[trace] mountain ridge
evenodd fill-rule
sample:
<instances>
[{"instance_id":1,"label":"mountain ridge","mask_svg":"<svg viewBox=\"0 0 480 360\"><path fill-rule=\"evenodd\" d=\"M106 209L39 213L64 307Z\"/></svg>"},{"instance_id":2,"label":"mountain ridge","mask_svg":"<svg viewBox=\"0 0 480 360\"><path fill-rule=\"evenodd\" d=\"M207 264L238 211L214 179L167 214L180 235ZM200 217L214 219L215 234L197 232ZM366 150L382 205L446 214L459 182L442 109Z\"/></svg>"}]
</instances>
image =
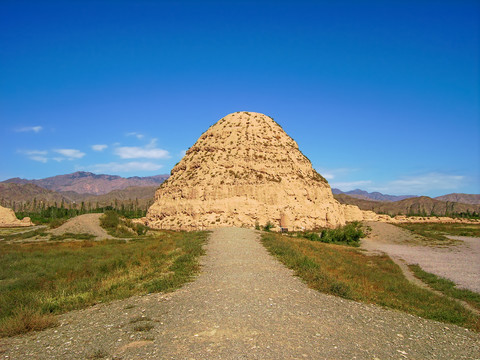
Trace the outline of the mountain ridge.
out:
<instances>
[{"instance_id":1,"label":"mountain ridge","mask_svg":"<svg viewBox=\"0 0 480 360\"><path fill-rule=\"evenodd\" d=\"M419 197L416 195L395 195L383 194L379 192L368 192L364 190L358 189L353 190L345 192L337 188L332 188L332 193L335 195L341 194L345 194L352 197L361 199L377 201L388 201L393 202L403 200L408 198Z\"/></svg>"},{"instance_id":2,"label":"mountain ridge","mask_svg":"<svg viewBox=\"0 0 480 360\"><path fill-rule=\"evenodd\" d=\"M26 184L33 184L46 189L57 192L68 192L72 191L78 194L103 195L115 190L119 190L134 186L157 186L164 182L170 176L166 174L162 174L153 176L141 177L136 176L125 178L117 175L97 174L89 172L79 171L73 173L32 180L17 178L11 178L1 182L0 183L11 183L23 185Z\"/></svg>"},{"instance_id":3,"label":"mountain ridge","mask_svg":"<svg viewBox=\"0 0 480 360\"><path fill-rule=\"evenodd\" d=\"M442 201L447 201L458 202L468 204L480 204L480 194L474 194L456 193L452 193L444 195L440 196L434 198Z\"/></svg>"},{"instance_id":4,"label":"mountain ridge","mask_svg":"<svg viewBox=\"0 0 480 360\"><path fill-rule=\"evenodd\" d=\"M380 214L399 215L414 215L429 216L433 215L444 216L458 215L463 214L467 215L480 214L480 205L476 204L468 204L453 202L447 202L424 196L409 198L393 202L381 201L376 201L356 198L345 194L334 194L336 200L343 204L354 205L358 206L362 210L370 210Z\"/></svg>"}]
</instances>

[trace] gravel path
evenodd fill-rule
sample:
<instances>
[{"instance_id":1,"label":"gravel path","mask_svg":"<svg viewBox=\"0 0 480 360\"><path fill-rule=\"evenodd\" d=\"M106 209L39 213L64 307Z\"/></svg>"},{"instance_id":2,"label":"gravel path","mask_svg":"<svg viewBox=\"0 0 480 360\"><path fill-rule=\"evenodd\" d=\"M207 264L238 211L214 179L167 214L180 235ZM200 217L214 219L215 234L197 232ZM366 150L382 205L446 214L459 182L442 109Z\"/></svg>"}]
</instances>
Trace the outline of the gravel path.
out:
<instances>
[{"instance_id":1,"label":"gravel path","mask_svg":"<svg viewBox=\"0 0 480 360\"><path fill-rule=\"evenodd\" d=\"M459 327L438 323L402 313L322 294L308 288L287 269L268 254L259 241L256 231L234 228L215 229L210 238L202 272L195 281L170 294L153 294L95 306L85 310L71 312L60 317L61 327L33 334L2 340L0 347L3 359L82 359L89 358L128 359L378 359L467 359L478 358L480 353L480 335Z\"/></svg>"},{"instance_id":2,"label":"gravel path","mask_svg":"<svg viewBox=\"0 0 480 360\"><path fill-rule=\"evenodd\" d=\"M462 237L449 236L451 239L460 240L447 247L422 246L422 242L408 231L389 224L377 222L369 222L368 225L372 228L372 232L367 239L362 240L362 248L371 251L379 251L384 252L393 258L404 260L407 264L419 264L421 268L428 272L450 279L460 287L466 288L480 293L480 238Z\"/></svg>"}]
</instances>

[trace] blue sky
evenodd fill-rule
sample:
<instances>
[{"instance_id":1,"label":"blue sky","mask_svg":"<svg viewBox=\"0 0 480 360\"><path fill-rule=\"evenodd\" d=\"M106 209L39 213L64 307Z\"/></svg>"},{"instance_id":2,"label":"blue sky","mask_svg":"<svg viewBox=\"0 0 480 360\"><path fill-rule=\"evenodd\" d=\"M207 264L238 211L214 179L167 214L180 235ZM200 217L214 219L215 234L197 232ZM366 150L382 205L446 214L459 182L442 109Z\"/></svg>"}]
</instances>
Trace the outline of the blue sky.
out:
<instances>
[{"instance_id":1,"label":"blue sky","mask_svg":"<svg viewBox=\"0 0 480 360\"><path fill-rule=\"evenodd\" d=\"M82 170L126 176L145 176L169 172L203 131L225 115L237 111L256 111L272 116L298 144L317 170L327 178L332 186L346 191L356 188L393 194L422 194L436 196L452 192L480 193L480 159L479 60L480 6L478 1L245 1L238 2L192 1L3 1L0 6L0 181L11 177L40 178Z\"/></svg>"}]
</instances>

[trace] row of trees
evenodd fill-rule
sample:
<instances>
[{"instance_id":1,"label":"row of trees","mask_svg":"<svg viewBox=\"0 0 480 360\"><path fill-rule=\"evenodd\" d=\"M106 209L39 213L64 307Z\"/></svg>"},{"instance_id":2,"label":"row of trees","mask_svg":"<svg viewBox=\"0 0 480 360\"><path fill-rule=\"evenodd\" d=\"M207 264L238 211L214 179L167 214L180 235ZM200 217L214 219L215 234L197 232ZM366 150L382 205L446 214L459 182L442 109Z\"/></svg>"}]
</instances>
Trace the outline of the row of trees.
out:
<instances>
[{"instance_id":1,"label":"row of trees","mask_svg":"<svg viewBox=\"0 0 480 360\"><path fill-rule=\"evenodd\" d=\"M0 202L1 206L13 209L16 212L40 212L50 207L54 207L62 209L69 209L78 210L81 212L93 212L97 209L109 206L115 209L137 210L140 209L147 210L153 202L153 200L147 200L149 201L135 199L123 200L114 199L106 203L102 201L101 205L98 201L94 202L91 201L71 202L63 200L59 203L57 201L51 202L46 202L41 200L37 201L36 197L32 200L22 201L7 200L1 197Z\"/></svg>"},{"instance_id":2,"label":"row of trees","mask_svg":"<svg viewBox=\"0 0 480 360\"><path fill-rule=\"evenodd\" d=\"M37 224L45 223L49 223L56 220L63 220L80 215L90 213L103 213L106 211L113 211L122 216L129 218L138 218L146 216L146 209L128 209L123 206L116 208L110 206L93 208L91 209L84 208L78 209L70 209L53 206L50 206L37 212L23 211L16 212L17 218L22 219L25 217L30 217L33 222Z\"/></svg>"},{"instance_id":3,"label":"row of trees","mask_svg":"<svg viewBox=\"0 0 480 360\"><path fill-rule=\"evenodd\" d=\"M101 205L97 202L92 202L68 203L63 201L58 205L56 201L50 204L35 200L22 202L8 201L1 199L0 204L5 207L13 209L19 219L29 216L34 223L49 223L56 220L63 220L80 215L90 213L102 213L109 210L114 211L120 215L129 218L137 218L145 216L148 208L154 201L139 203L138 199L133 200L121 201L115 199L111 201L109 205Z\"/></svg>"}]
</instances>

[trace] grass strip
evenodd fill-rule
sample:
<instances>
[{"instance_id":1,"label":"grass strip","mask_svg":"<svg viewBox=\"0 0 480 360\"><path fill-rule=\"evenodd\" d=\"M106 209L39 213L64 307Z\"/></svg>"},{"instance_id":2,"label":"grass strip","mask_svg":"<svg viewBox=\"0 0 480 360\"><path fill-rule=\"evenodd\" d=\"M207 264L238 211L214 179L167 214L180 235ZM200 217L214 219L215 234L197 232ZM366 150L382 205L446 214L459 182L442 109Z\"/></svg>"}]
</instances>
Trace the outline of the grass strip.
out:
<instances>
[{"instance_id":1,"label":"grass strip","mask_svg":"<svg viewBox=\"0 0 480 360\"><path fill-rule=\"evenodd\" d=\"M202 248L207 236L206 232L164 232L153 232L152 237L130 240L77 241L0 244L0 336L10 336L55 325L55 319L52 315L86 307L96 303L125 298L137 294L174 290L189 280L199 270L198 257L205 252Z\"/></svg>"},{"instance_id":2,"label":"grass strip","mask_svg":"<svg viewBox=\"0 0 480 360\"><path fill-rule=\"evenodd\" d=\"M271 233L263 233L262 242L269 252L291 269L312 288L322 292L361 302L371 303L405 312L426 318L463 326L480 332L480 317L466 309L455 301L435 294L410 283L404 276L400 268L387 255L375 256L367 256L360 251L351 247L318 242Z\"/></svg>"},{"instance_id":3,"label":"grass strip","mask_svg":"<svg viewBox=\"0 0 480 360\"><path fill-rule=\"evenodd\" d=\"M419 265L416 264L408 266L413 271L415 276L434 289L441 292L447 296L461 300L466 302L473 307L480 310L480 294L467 289L461 289L457 288L455 283L447 279L443 278L431 273L424 271Z\"/></svg>"},{"instance_id":4,"label":"grass strip","mask_svg":"<svg viewBox=\"0 0 480 360\"><path fill-rule=\"evenodd\" d=\"M452 240L447 238L446 235L461 236L480 237L480 224L445 223L400 223L395 225L408 230L418 235L420 235L428 239L443 242L451 242Z\"/></svg>"},{"instance_id":5,"label":"grass strip","mask_svg":"<svg viewBox=\"0 0 480 360\"><path fill-rule=\"evenodd\" d=\"M31 238L37 236L45 236L49 235L46 232L45 228L39 228L41 229L28 230L16 233L13 233L2 236L3 240L9 241L16 240L23 240Z\"/></svg>"},{"instance_id":6,"label":"grass strip","mask_svg":"<svg viewBox=\"0 0 480 360\"><path fill-rule=\"evenodd\" d=\"M50 235L49 241L62 241L67 239L86 240L93 240L96 236L91 234L85 233L63 233L65 234L57 235Z\"/></svg>"}]
</instances>

